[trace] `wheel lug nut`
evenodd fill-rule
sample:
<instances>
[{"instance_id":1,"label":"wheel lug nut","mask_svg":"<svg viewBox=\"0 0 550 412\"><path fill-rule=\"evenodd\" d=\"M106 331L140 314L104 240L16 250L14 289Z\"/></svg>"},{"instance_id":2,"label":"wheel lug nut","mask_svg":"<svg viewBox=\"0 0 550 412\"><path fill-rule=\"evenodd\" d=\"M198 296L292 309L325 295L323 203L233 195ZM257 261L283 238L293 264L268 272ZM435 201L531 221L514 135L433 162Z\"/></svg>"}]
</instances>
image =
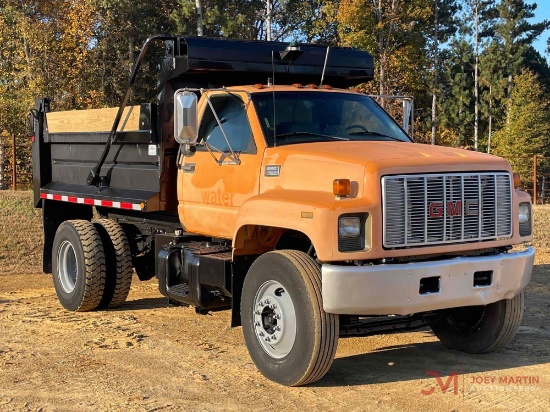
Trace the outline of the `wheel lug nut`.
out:
<instances>
[{"instance_id":1,"label":"wheel lug nut","mask_svg":"<svg viewBox=\"0 0 550 412\"><path fill-rule=\"evenodd\" d=\"M268 337L266 337L265 340L266 342L270 342L272 340Z\"/></svg>"},{"instance_id":2,"label":"wheel lug nut","mask_svg":"<svg viewBox=\"0 0 550 412\"><path fill-rule=\"evenodd\" d=\"M276 331L280 331L281 330L280 326L275 326L274 329Z\"/></svg>"},{"instance_id":3,"label":"wheel lug nut","mask_svg":"<svg viewBox=\"0 0 550 412\"><path fill-rule=\"evenodd\" d=\"M264 335L264 332L260 332L259 335L261 337L265 336Z\"/></svg>"},{"instance_id":4,"label":"wheel lug nut","mask_svg":"<svg viewBox=\"0 0 550 412\"><path fill-rule=\"evenodd\" d=\"M270 338L275 341L276 339L277 341L277 336L275 335L274 335Z\"/></svg>"},{"instance_id":5,"label":"wheel lug nut","mask_svg":"<svg viewBox=\"0 0 550 412\"><path fill-rule=\"evenodd\" d=\"M275 314L274 318L275 316L275 319L280 320L281 318L282 317L278 314Z\"/></svg>"},{"instance_id":6,"label":"wheel lug nut","mask_svg":"<svg viewBox=\"0 0 550 412\"><path fill-rule=\"evenodd\" d=\"M258 306L263 307L264 305L264 303L263 302L259 302L258 305Z\"/></svg>"},{"instance_id":7,"label":"wheel lug nut","mask_svg":"<svg viewBox=\"0 0 550 412\"><path fill-rule=\"evenodd\" d=\"M255 325L256 327L260 327L261 325L261 323L260 322L256 322Z\"/></svg>"},{"instance_id":8,"label":"wheel lug nut","mask_svg":"<svg viewBox=\"0 0 550 412\"><path fill-rule=\"evenodd\" d=\"M269 299L265 299L264 303L267 305L271 304L270 303L270 300Z\"/></svg>"},{"instance_id":9,"label":"wheel lug nut","mask_svg":"<svg viewBox=\"0 0 550 412\"><path fill-rule=\"evenodd\" d=\"M261 315L261 312L258 310L256 310L255 313L257 315Z\"/></svg>"},{"instance_id":10,"label":"wheel lug nut","mask_svg":"<svg viewBox=\"0 0 550 412\"><path fill-rule=\"evenodd\" d=\"M275 304L271 304L269 307L272 309L276 309L277 307L277 305Z\"/></svg>"}]
</instances>

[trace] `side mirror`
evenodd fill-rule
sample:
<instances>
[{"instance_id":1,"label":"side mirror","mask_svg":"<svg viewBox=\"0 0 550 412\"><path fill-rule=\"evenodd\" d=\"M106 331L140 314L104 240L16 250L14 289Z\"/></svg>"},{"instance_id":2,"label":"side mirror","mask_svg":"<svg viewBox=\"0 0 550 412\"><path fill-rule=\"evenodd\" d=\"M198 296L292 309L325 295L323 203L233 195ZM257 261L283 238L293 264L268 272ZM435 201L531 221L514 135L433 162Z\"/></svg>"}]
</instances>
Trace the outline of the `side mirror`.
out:
<instances>
[{"instance_id":1,"label":"side mirror","mask_svg":"<svg viewBox=\"0 0 550 412\"><path fill-rule=\"evenodd\" d=\"M175 92L174 99L174 136L176 141L181 144L194 143L198 137L197 97L196 93L186 90L179 90Z\"/></svg>"}]
</instances>

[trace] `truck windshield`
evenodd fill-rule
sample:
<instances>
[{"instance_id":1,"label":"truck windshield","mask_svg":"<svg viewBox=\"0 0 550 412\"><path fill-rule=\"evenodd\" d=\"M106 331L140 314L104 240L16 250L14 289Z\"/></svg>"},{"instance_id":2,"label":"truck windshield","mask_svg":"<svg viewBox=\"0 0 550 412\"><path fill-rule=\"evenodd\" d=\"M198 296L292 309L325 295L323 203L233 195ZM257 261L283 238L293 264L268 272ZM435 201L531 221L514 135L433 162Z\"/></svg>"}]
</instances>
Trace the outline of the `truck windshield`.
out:
<instances>
[{"instance_id":1,"label":"truck windshield","mask_svg":"<svg viewBox=\"0 0 550 412\"><path fill-rule=\"evenodd\" d=\"M268 146L274 146L274 131L276 135L276 144L279 145L310 142L351 140L371 141L371 140L412 142L410 138L388 114L368 96L350 93L316 92L298 91L300 92L276 92L274 97L272 92L255 93L252 97ZM275 114L273 108L274 99L276 107Z\"/></svg>"}]
</instances>

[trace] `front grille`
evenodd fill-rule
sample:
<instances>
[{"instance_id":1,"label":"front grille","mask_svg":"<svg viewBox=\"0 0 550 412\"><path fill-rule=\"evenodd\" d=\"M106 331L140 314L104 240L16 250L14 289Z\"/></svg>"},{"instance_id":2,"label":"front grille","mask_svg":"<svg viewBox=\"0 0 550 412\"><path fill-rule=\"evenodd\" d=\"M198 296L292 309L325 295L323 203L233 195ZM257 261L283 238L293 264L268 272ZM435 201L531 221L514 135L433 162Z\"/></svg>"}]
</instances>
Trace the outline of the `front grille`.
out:
<instances>
[{"instance_id":1,"label":"front grille","mask_svg":"<svg viewBox=\"0 0 550 412\"><path fill-rule=\"evenodd\" d=\"M498 173L465 173L386 176L382 178L383 214L383 243L385 248L396 248L490 240L512 236L512 220L511 183L510 175L504 171Z\"/></svg>"}]
</instances>

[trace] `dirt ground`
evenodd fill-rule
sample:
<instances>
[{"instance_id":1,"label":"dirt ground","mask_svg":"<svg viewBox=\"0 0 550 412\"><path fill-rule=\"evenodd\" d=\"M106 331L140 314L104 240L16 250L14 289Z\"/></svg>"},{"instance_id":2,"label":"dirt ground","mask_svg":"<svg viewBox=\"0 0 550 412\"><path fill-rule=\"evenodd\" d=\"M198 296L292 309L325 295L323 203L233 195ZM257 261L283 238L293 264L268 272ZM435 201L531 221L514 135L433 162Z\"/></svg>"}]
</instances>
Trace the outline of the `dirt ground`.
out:
<instances>
[{"instance_id":1,"label":"dirt ground","mask_svg":"<svg viewBox=\"0 0 550 412\"><path fill-rule=\"evenodd\" d=\"M488 355L468 355L446 349L428 329L410 333L341 339L333 366L323 379L307 387L287 388L268 381L258 372L247 354L241 328L229 328L229 311L197 316L192 308L168 306L166 299L159 296L156 280L141 282L135 277L128 302L118 310L77 313L67 312L58 303L50 276L40 273L40 227L30 226L40 222L39 213L26 206L30 200L29 195L18 195L15 207L12 194L0 193L0 363L0 411L158 411L279 410L344 411L385 410L409 411L550 410L550 238L550 207L537 207L535 211L538 256L531 283L526 292L526 307L524 319L515 340L506 348Z\"/></svg>"}]
</instances>

